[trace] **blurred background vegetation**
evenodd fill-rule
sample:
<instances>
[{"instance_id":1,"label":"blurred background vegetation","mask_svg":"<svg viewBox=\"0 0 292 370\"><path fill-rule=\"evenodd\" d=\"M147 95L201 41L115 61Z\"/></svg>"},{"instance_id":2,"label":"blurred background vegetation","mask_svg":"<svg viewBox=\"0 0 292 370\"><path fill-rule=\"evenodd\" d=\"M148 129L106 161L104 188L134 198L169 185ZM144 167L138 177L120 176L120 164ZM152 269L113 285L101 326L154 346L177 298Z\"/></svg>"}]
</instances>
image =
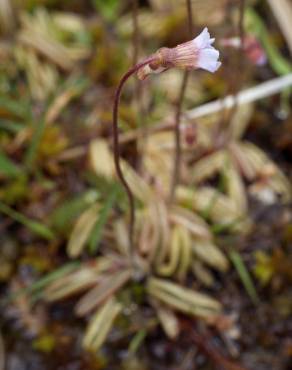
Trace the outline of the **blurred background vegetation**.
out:
<instances>
[{"instance_id":1,"label":"blurred background vegetation","mask_svg":"<svg viewBox=\"0 0 292 370\"><path fill-rule=\"evenodd\" d=\"M134 63L163 46L171 47L188 40L186 0L0 0L0 312L0 370L44 369L219 369L282 370L291 368L292 300L291 284L292 259L291 166L292 122L291 105L292 65L291 0L192 0L194 38L206 25L216 38L215 47L219 49L223 67L215 74L194 70L190 75L182 104L181 129L182 156L179 182L173 202L169 202L175 153L174 125L183 75L182 71L172 70L138 83L135 77L127 83L120 105L119 121L123 171L135 197L136 217L134 256L130 250L127 230L129 219L127 198L114 170L112 146L112 108L115 89L121 77ZM230 109L206 104L231 95L235 95L235 105Z\"/></svg>"}]
</instances>

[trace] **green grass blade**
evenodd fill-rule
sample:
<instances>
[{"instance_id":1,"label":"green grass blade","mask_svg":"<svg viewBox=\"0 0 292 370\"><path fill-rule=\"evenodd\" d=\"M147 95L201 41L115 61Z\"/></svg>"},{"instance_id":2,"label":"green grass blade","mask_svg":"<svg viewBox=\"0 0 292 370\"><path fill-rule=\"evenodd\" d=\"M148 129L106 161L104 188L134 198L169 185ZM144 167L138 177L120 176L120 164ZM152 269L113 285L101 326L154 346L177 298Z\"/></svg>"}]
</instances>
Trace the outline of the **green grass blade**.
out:
<instances>
[{"instance_id":1,"label":"green grass blade","mask_svg":"<svg viewBox=\"0 0 292 370\"><path fill-rule=\"evenodd\" d=\"M24 127L24 125L20 122L19 122L12 120L4 119L0 119L0 130L3 130L13 134L20 132Z\"/></svg>"},{"instance_id":2,"label":"green grass blade","mask_svg":"<svg viewBox=\"0 0 292 370\"><path fill-rule=\"evenodd\" d=\"M41 290L51 283L67 274L68 274L73 271L78 267L80 266L80 262L69 262L71 263L66 263L66 264L41 278L26 288L22 289L11 294L10 294L5 303L7 303L14 300L20 296L24 294L32 294L35 298L38 293Z\"/></svg>"},{"instance_id":3,"label":"green grass blade","mask_svg":"<svg viewBox=\"0 0 292 370\"><path fill-rule=\"evenodd\" d=\"M98 192L94 190L88 190L82 194L70 199L66 201L57 208L52 214L50 218L50 224L55 228L63 232L67 230L75 219L89 206L96 202L99 196Z\"/></svg>"},{"instance_id":4,"label":"green grass blade","mask_svg":"<svg viewBox=\"0 0 292 370\"><path fill-rule=\"evenodd\" d=\"M1 110L5 110L13 115L18 117L21 118L29 118L30 116L30 107L28 103L28 102L23 99L12 99L8 97L2 95L1 97L0 95L0 108Z\"/></svg>"},{"instance_id":5,"label":"green grass blade","mask_svg":"<svg viewBox=\"0 0 292 370\"><path fill-rule=\"evenodd\" d=\"M48 227L44 225L39 222L31 220L22 214L18 212L1 202L0 203L0 212L6 215L25 226L32 232L37 235L43 238L48 240L52 240L54 238L54 234L53 233Z\"/></svg>"},{"instance_id":6,"label":"green grass blade","mask_svg":"<svg viewBox=\"0 0 292 370\"><path fill-rule=\"evenodd\" d=\"M229 251L229 256L234 266L237 271L242 283L246 290L253 303L257 305L259 302L259 298L254 284L250 274L243 261L240 255L237 251L233 250Z\"/></svg>"},{"instance_id":7,"label":"green grass blade","mask_svg":"<svg viewBox=\"0 0 292 370\"><path fill-rule=\"evenodd\" d=\"M131 341L129 347L129 353L133 354L132 355L136 353L144 340L147 334L147 331L144 329L140 329L135 335Z\"/></svg>"},{"instance_id":8,"label":"green grass blade","mask_svg":"<svg viewBox=\"0 0 292 370\"><path fill-rule=\"evenodd\" d=\"M252 8L248 8L246 12L247 24L249 31L253 32L261 41L266 51L271 66L276 73L280 75L284 75L290 73L292 70L292 65L289 60L285 59L282 55L278 50L278 49L273 42L263 20L261 18Z\"/></svg>"},{"instance_id":9,"label":"green grass blade","mask_svg":"<svg viewBox=\"0 0 292 370\"><path fill-rule=\"evenodd\" d=\"M112 188L107 199L106 199L104 204L101 210L100 211L99 217L94 227L89 240L89 249L92 254L96 253L101 238L102 232L103 229L106 223L117 197L120 188L116 183Z\"/></svg>"},{"instance_id":10,"label":"green grass blade","mask_svg":"<svg viewBox=\"0 0 292 370\"><path fill-rule=\"evenodd\" d=\"M97 11L101 13L104 18L111 21L115 19L118 15L118 13L120 2L119 0L106 0L108 1L100 0L93 0L93 4Z\"/></svg>"},{"instance_id":11,"label":"green grass blade","mask_svg":"<svg viewBox=\"0 0 292 370\"><path fill-rule=\"evenodd\" d=\"M0 151L0 176L2 176L10 178L16 177L21 174L21 169L8 158L5 153L4 153Z\"/></svg>"},{"instance_id":12,"label":"green grass blade","mask_svg":"<svg viewBox=\"0 0 292 370\"><path fill-rule=\"evenodd\" d=\"M43 136L43 135L45 128L45 118L43 117L38 121L37 121L35 125L35 129L33 135L30 145L27 150L25 157L25 162L26 166L30 169L32 168L35 161L40 142Z\"/></svg>"}]
</instances>

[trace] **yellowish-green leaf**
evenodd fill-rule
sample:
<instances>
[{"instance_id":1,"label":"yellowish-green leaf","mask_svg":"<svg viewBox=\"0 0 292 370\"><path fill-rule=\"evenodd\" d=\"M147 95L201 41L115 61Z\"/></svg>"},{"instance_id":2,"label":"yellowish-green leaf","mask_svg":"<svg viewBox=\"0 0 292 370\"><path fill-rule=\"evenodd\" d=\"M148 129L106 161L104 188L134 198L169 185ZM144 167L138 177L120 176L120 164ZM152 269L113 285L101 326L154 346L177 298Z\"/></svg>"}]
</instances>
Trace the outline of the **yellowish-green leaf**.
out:
<instances>
[{"instance_id":1,"label":"yellowish-green leaf","mask_svg":"<svg viewBox=\"0 0 292 370\"><path fill-rule=\"evenodd\" d=\"M101 308L99 308L89 323L85 334L83 342L83 346L87 349L92 351L96 351L102 346L108 335L116 318L122 309L122 305L114 298L110 298Z\"/></svg>"},{"instance_id":2,"label":"yellowish-green leaf","mask_svg":"<svg viewBox=\"0 0 292 370\"><path fill-rule=\"evenodd\" d=\"M81 254L87 243L94 226L98 218L100 209L100 204L95 204L84 212L82 214L78 219L71 234L67 247L67 252L71 258L76 258Z\"/></svg>"}]
</instances>

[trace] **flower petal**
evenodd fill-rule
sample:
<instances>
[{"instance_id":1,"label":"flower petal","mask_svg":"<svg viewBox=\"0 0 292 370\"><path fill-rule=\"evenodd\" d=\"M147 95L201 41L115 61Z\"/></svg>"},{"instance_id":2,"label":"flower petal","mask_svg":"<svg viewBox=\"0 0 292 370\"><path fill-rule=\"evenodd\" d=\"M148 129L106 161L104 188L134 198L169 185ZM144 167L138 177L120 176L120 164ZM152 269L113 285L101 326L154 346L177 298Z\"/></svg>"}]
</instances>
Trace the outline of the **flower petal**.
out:
<instances>
[{"instance_id":1,"label":"flower petal","mask_svg":"<svg viewBox=\"0 0 292 370\"><path fill-rule=\"evenodd\" d=\"M212 47L208 47L210 48L206 48L199 51L197 63L197 67L200 68L204 69L211 72L215 72L220 67L221 63L219 61L218 63L219 55L219 51Z\"/></svg>"},{"instance_id":2,"label":"flower petal","mask_svg":"<svg viewBox=\"0 0 292 370\"><path fill-rule=\"evenodd\" d=\"M208 47L212 46L211 45L215 40L214 38L210 39L210 34L207 27L206 26L203 30L193 41L198 49L202 49Z\"/></svg>"}]
</instances>

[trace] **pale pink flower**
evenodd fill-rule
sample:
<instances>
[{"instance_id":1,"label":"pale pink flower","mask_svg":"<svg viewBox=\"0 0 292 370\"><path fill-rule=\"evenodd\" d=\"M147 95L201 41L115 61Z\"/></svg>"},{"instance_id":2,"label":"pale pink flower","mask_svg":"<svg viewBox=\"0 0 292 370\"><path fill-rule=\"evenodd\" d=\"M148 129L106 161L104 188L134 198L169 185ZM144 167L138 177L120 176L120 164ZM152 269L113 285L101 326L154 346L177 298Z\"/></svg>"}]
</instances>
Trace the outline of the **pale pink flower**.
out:
<instances>
[{"instance_id":1,"label":"pale pink flower","mask_svg":"<svg viewBox=\"0 0 292 370\"><path fill-rule=\"evenodd\" d=\"M213 72L217 71L221 64L219 61L219 51L215 49L212 45L215 39L211 38L207 28L205 28L195 39L179 45L174 48L161 48L154 54L155 60L139 70L138 73L138 77L142 80L152 73L160 73L170 68L179 68L187 70L197 69L201 68L213 73Z\"/></svg>"},{"instance_id":2,"label":"pale pink flower","mask_svg":"<svg viewBox=\"0 0 292 370\"><path fill-rule=\"evenodd\" d=\"M246 56L250 61L252 63L256 65L261 66L265 65L267 62L267 56L264 49L261 44L259 40L253 35L246 35L243 40L243 52L244 50ZM225 47L232 47L238 49L242 48L241 47L241 39L238 37L234 37L230 38L221 39L220 44Z\"/></svg>"}]
</instances>

